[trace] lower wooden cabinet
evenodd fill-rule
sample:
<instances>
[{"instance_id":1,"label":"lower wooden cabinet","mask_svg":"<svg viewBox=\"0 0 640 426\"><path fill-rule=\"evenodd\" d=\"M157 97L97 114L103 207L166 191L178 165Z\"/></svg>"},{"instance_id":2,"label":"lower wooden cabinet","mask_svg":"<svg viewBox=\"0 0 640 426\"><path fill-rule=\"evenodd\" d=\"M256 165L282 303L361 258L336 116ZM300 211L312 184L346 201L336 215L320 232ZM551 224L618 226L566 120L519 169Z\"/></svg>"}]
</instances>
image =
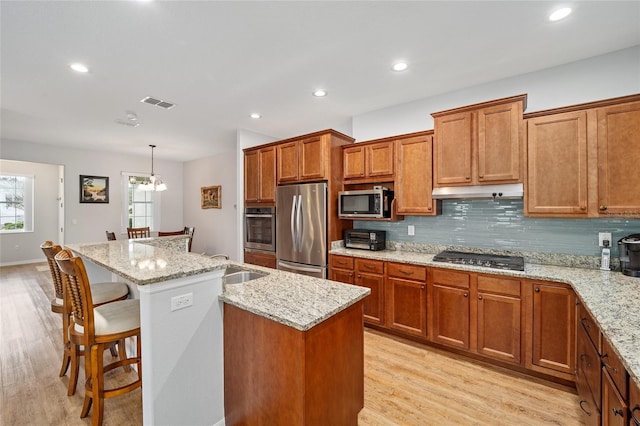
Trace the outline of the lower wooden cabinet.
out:
<instances>
[{"instance_id":1,"label":"lower wooden cabinet","mask_svg":"<svg viewBox=\"0 0 640 426\"><path fill-rule=\"evenodd\" d=\"M354 284L355 278L354 269L354 261L353 257L334 255L330 255L329 266L330 267L329 274L329 280L337 281L349 284Z\"/></svg>"},{"instance_id":2,"label":"lower wooden cabinet","mask_svg":"<svg viewBox=\"0 0 640 426\"><path fill-rule=\"evenodd\" d=\"M528 287L531 314L526 316L530 323L526 330L532 337L528 342L531 346L530 353L532 357L525 362L528 368L568 380L575 381L576 315L576 309L575 294L569 285L558 283L531 281Z\"/></svg>"},{"instance_id":3,"label":"lower wooden cabinet","mask_svg":"<svg viewBox=\"0 0 640 426\"><path fill-rule=\"evenodd\" d=\"M630 380L629 389L629 403L630 413L629 426L640 426L640 386L636 384L633 380Z\"/></svg>"},{"instance_id":4,"label":"lower wooden cabinet","mask_svg":"<svg viewBox=\"0 0 640 426\"><path fill-rule=\"evenodd\" d=\"M386 324L389 328L413 335L427 337L427 311L426 270L425 266L419 266L388 262L386 266L387 275L385 292L386 292L385 302L386 314Z\"/></svg>"},{"instance_id":5,"label":"lower wooden cabinet","mask_svg":"<svg viewBox=\"0 0 640 426\"><path fill-rule=\"evenodd\" d=\"M602 426L627 426L629 423L629 408L624 398L621 394L606 368L607 367L603 367L602 372Z\"/></svg>"},{"instance_id":6,"label":"lower wooden cabinet","mask_svg":"<svg viewBox=\"0 0 640 426\"><path fill-rule=\"evenodd\" d=\"M354 263L355 265L355 277L354 284L360 286L367 287L371 290L371 294L364 299L364 321L368 323L379 325L383 325L384 321L384 265L382 261L356 258Z\"/></svg>"},{"instance_id":7,"label":"lower wooden cabinet","mask_svg":"<svg viewBox=\"0 0 640 426\"><path fill-rule=\"evenodd\" d=\"M430 336L433 341L439 343L461 349L470 349L470 299L469 294L470 290L470 274L445 270L433 269L431 276L431 319L430 323L431 329Z\"/></svg>"},{"instance_id":8,"label":"lower wooden cabinet","mask_svg":"<svg viewBox=\"0 0 640 426\"><path fill-rule=\"evenodd\" d=\"M275 269L277 268L276 254L262 252L245 250L244 253L244 262L247 263L270 268Z\"/></svg>"}]
</instances>

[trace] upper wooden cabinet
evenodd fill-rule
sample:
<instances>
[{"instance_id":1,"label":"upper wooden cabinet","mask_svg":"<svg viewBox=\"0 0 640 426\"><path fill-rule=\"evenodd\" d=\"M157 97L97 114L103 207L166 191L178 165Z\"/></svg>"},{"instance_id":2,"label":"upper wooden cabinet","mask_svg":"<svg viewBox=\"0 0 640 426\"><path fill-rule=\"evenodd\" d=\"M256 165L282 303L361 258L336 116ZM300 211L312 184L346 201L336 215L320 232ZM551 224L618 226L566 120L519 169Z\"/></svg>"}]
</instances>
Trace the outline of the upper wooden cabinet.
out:
<instances>
[{"instance_id":1,"label":"upper wooden cabinet","mask_svg":"<svg viewBox=\"0 0 640 426\"><path fill-rule=\"evenodd\" d=\"M276 177L276 151L274 146L248 150L244 151L244 192L245 204L269 204L273 205L275 201Z\"/></svg>"},{"instance_id":2,"label":"upper wooden cabinet","mask_svg":"<svg viewBox=\"0 0 640 426\"><path fill-rule=\"evenodd\" d=\"M439 213L440 202L432 199L433 180L432 165L432 151L433 139L432 132L422 132L404 136L396 141L397 163L395 185L396 213L400 215L435 215Z\"/></svg>"},{"instance_id":3,"label":"upper wooden cabinet","mask_svg":"<svg viewBox=\"0 0 640 426\"><path fill-rule=\"evenodd\" d=\"M522 182L521 139L522 115L526 105L526 95L517 96L445 111L433 113L435 134L434 145L434 187L448 186L473 185Z\"/></svg>"},{"instance_id":4,"label":"upper wooden cabinet","mask_svg":"<svg viewBox=\"0 0 640 426\"><path fill-rule=\"evenodd\" d=\"M527 164L525 200L525 214L529 216L550 217L622 217L635 218L640 217L640 199L637 195L640 184L640 173L636 173L640 158L637 140L640 129L640 95L634 95L532 113L525 115L527 134Z\"/></svg>"},{"instance_id":5,"label":"upper wooden cabinet","mask_svg":"<svg viewBox=\"0 0 640 426\"><path fill-rule=\"evenodd\" d=\"M526 211L530 216L565 216L586 217L588 213L587 208L587 192L588 188L587 171L587 115L585 110L538 117L527 120L527 184L525 193Z\"/></svg>"},{"instance_id":6,"label":"upper wooden cabinet","mask_svg":"<svg viewBox=\"0 0 640 426\"><path fill-rule=\"evenodd\" d=\"M352 145L343 148L343 178L346 180L365 180L370 178L378 181L389 180L393 180L395 160L394 157L394 140L384 140L377 142L365 142Z\"/></svg>"}]
</instances>

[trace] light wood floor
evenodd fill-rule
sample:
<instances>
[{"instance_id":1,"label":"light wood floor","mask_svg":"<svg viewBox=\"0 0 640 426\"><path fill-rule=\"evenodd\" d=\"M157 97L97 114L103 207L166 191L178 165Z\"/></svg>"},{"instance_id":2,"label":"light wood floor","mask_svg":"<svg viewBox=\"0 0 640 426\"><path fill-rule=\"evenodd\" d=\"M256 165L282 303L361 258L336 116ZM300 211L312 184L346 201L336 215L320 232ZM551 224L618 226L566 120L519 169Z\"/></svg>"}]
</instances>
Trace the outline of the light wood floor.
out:
<instances>
[{"instance_id":1,"label":"light wood floor","mask_svg":"<svg viewBox=\"0 0 640 426\"><path fill-rule=\"evenodd\" d=\"M392 338L375 331L365 330L365 407L359 415L359 425L542 425L582 425L577 396L564 388L486 366L402 339ZM74 397L66 397L68 376L58 377L60 363L61 319L49 309L53 293L51 279L45 264L0 267L0 425L77 425L90 424L90 418L79 419L84 392L80 384ZM105 402L105 425L142 425L141 390ZM113 371L113 384L125 376L121 369ZM85 380L81 369L79 384Z\"/></svg>"}]
</instances>

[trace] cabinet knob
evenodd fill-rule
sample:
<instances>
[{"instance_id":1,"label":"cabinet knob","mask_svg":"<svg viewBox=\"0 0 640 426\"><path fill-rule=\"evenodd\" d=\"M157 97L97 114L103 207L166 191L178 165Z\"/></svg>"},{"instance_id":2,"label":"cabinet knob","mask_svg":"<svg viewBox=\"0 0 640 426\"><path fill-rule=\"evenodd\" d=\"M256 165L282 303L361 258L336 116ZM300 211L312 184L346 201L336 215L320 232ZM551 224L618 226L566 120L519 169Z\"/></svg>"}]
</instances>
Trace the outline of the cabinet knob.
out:
<instances>
[{"instance_id":1,"label":"cabinet knob","mask_svg":"<svg viewBox=\"0 0 640 426\"><path fill-rule=\"evenodd\" d=\"M612 411L614 415L618 415L622 417L624 417L624 411L622 409L612 408Z\"/></svg>"},{"instance_id":2,"label":"cabinet knob","mask_svg":"<svg viewBox=\"0 0 640 426\"><path fill-rule=\"evenodd\" d=\"M540 291L540 288L537 287L533 290L537 293L541 292Z\"/></svg>"},{"instance_id":3,"label":"cabinet knob","mask_svg":"<svg viewBox=\"0 0 640 426\"><path fill-rule=\"evenodd\" d=\"M470 178L471 177L467 176L466 175L465 180L470 180Z\"/></svg>"},{"instance_id":4,"label":"cabinet knob","mask_svg":"<svg viewBox=\"0 0 640 426\"><path fill-rule=\"evenodd\" d=\"M479 178L483 178L485 176L483 174L479 174Z\"/></svg>"},{"instance_id":5,"label":"cabinet knob","mask_svg":"<svg viewBox=\"0 0 640 426\"><path fill-rule=\"evenodd\" d=\"M615 367L605 362L605 358L608 358L608 354L605 354L601 356L601 360L604 367L610 370L614 373L616 374L618 373L618 369Z\"/></svg>"},{"instance_id":6,"label":"cabinet knob","mask_svg":"<svg viewBox=\"0 0 640 426\"><path fill-rule=\"evenodd\" d=\"M580 209L581 211L585 211L586 210L586 206L582 205L581 204Z\"/></svg>"},{"instance_id":7,"label":"cabinet knob","mask_svg":"<svg viewBox=\"0 0 640 426\"><path fill-rule=\"evenodd\" d=\"M426 289L425 288L424 284L423 286L422 284L420 288L422 289L420 290L422 290Z\"/></svg>"},{"instance_id":8,"label":"cabinet knob","mask_svg":"<svg viewBox=\"0 0 640 426\"><path fill-rule=\"evenodd\" d=\"M483 298L480 294L480 296L478 296L478 300L483 300Z\"/></svg>"},{"instance_id":9,"label":"cabinet knob","mask_svg":"<svg viewBox=\"0 0 640 426\"><path fill-rule=\"evenodd\" d=\"M361 278L361 275L359 274L358 273L357 278Z\"/></svg>"},{"instance_id":10,"label":"cabinet knob","mask_svg":"<svg viewBox=\"0 0 640 426\"><path fill-rule=\"evenodd\" d=\"M599 209L601 210L599 211L605 211L607 210L607 206L605 205L600 205Z\"/></svg>"},{"instance_id":11,"label":"cabinet knob","mask_svg":"<svg viewBox=\"0 0 640 426\"><path fill-rule=\"evenodd\" d=\"M468 293L464 293L463 295L466 299L468 297Z\"/></svg>"}]
</instances>

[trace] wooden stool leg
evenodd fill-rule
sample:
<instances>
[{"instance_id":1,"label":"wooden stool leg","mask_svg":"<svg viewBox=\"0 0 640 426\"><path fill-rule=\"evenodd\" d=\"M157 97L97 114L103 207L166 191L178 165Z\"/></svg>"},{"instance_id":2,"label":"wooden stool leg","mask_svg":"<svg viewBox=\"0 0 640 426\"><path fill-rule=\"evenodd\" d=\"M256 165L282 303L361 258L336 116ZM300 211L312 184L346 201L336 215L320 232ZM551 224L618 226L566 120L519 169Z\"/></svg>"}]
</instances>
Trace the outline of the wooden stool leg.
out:
<instances>
[{"instance_id":1,"label":"wooden stool leg","mask_svg":"<svg viewBox=\"0 0 640 426\"><path fill-rule=\"evenodd\" d=\"M120 339L117 344L118 347L119 357L120 360L123 361L127 359L126 346L125 339ZM131 367L128 364L123 366L123 370L127 373L131 371Z\"/></svg>"},{"instance_id":2,"label":"wooden stool leg","mask_svg":"<svg viewBox=\"0 0 640 426\"><path fill-rule=\"evenodd\" d=\"M70 349L71 357L71 368L68 387L68 396L71 396L75 394L79 372L79 364L80 350L79 345L74 344L70 343L71 347Z\"/></svg>"},{"instance_id":3,"label":"wooden stool leg","mask_svg":"<svg viewBox=\"0 0 640 426\"><path fill-rule=\"evenodd\" d=\"M69 339L68 329L69 325L69 315L63 312L62 315L63 324L62 328L63 346L64 347L63 358L60 372L58 377L62 377L65 375L70 364L71 358L70 349L71 345Z\"/></svg>"},{"instance_id":4,"label":"wooden stool leg","mask_svg":"<svg viewBox=\"0 0 640 426\"><path fill-rule=\"evenodd\" d=\"M106 347L102 344L97 344L92 346L91 351L91 359L92 369L91 380L92 388L91 392L95 403L93 407L92 420L92 426L98 426L102 425L104 410L104 383L103 354Z\"/></svg>"},{"instance_id":5,"label":"wooden stool leg","mask_svg":"<svg viewBox=\"0 0 640 426\"><path fill-rule=\"evenodd\" d=\"M80 417L83 418L87 416L92 405L93 401L95 397L92 392L92 363L91 348L84 347L83 349L85 361L85 394L84 401Z\"/></svg>"}]
</instances>

